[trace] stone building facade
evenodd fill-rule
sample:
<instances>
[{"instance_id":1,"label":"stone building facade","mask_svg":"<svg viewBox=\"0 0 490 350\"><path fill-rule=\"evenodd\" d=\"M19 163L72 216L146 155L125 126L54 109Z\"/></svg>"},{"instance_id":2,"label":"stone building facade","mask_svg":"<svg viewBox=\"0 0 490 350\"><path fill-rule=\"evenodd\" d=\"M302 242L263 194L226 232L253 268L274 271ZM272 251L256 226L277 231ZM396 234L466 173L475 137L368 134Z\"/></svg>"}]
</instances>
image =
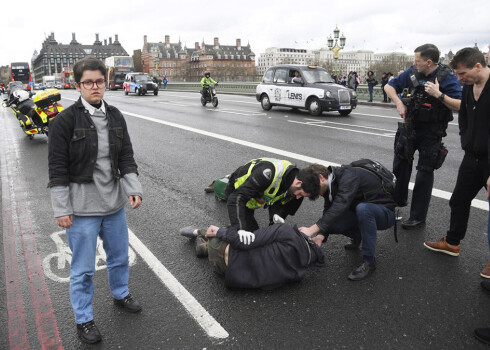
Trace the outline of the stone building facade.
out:
<instances>
[{"instance_id":1,"label":"stone building facade","mask_svg":"<svg viewBox=\"0 0 490 350\"><path fill-rule=\"evenodd\" d=\"M171 81L195 81L201 79L205 71L210 71L212 76L215 80L226 81L253 81L255 77L255 55L252 51L249 44L246 46L241 46L241 39L236 39L236 45L220 45L218 37L214 38L214 44L210 45L196 42L193 48L187 48L180 40L176 43L171 43L169 34L165 36L165 42L151 43L147 41L147 37L145 34L143 48L141 53L142 71L161 79L165 76Z\"/></svg>"},{"instance_id":2,"label":"stone building facade","mask_svg":"<svg viewBox=\"0 0 490 350\"><path fill-rule=\"evenodd\" d=\"M43 76L48 76L60 74L63 67L71 67L78 60L87 56L93 56L103 60L108 57L113 56L129 56L118 40L118 36L116 33L114 43L111 36L102 43L99 39L99 34L95 34L95 40L93 44L89 45L78 43L75 37L75 33L72 33L72 41L68 44L63 44L59 43L55 40L54 33L51 33L45 40L39 53L35 52L31 62L31 73L35 82L41 82Z\"/></svg>"},{"instance_id":3,"label":"stone building facade","mask_svg":"<svg viewBox=\"0 0 490 350\"><path fill-rule=\"evenodd\" d=\"M267 48L264 53L260 54L257 60L257 75L262 76L269 67L281 64L299 64L304 65L313 64L315 59L315 55L313 51L304 49L280 48L273 47L271 48Z\"/></svg>"}]
</instances>

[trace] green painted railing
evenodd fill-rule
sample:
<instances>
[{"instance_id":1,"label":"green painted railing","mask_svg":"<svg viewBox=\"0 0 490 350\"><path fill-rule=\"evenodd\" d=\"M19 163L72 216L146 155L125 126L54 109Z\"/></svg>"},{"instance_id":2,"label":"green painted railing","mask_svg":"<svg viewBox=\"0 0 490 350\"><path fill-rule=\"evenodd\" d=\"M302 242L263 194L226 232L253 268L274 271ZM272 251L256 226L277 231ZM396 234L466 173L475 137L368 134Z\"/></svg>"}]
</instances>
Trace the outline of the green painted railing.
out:
<instances>
[{"instance_id":1,"label":"green painted railing","mask_svg":"<svg viewBox=\"0 0 490 350\"><path fill-rule=\"evenodd\" d=\"M220 92L227 93L248 94L255 95L256 89L258 83L237 82L235 83L219 83L217 89ZM167 83L167 90L180 91L200 91L201 87L200 83L175 82L177 83ZM358 98L362 100L367 100L369 95L367 85L359 85L357 89ZM379 85L374 87L374 91L373 95L374 100L383 100L383 95ZM163 85L160 85L160 90L164 90Z\"/></svg>"}]
</instances>

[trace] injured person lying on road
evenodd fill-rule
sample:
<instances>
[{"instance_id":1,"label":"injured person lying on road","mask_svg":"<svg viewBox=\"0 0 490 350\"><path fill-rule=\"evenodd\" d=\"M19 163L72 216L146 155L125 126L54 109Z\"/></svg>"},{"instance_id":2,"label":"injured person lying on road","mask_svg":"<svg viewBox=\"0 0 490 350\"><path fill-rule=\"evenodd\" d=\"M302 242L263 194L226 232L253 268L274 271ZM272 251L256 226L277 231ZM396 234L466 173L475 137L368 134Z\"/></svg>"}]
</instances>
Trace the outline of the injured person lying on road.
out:
<instances>
[{"instance_id":1,"label":"injured person lying on road","mask_svg":"<svg viewBox=\"0 0 490 350\"><path fill-rule=\"evenodd\" d=\"M201 257L207 257L215 272L224 276L226 286L236 288L250 288L273 289L289 282L301 281L304 277L308 268L313 265L320 266L325 265L325 256L322 250L307 236L294 227L284 223L278 223L271 226L260 228L253 232L238 230L234 227L226 228L221 228L212 225L207 229L198 229L191 225L180 230L181 235L196 240L196 256Z\"/></svg>"}]
</instances>

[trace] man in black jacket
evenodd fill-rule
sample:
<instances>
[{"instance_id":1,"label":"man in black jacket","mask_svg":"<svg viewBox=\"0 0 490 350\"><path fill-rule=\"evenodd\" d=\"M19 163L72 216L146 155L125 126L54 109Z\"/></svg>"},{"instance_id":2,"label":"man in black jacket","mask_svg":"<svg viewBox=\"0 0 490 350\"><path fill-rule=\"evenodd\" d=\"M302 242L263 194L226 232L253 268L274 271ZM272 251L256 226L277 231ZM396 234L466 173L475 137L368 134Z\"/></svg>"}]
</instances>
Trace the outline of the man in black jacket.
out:
<instances>
[{"instance_id":1,"label":"man in black jacket","mask_svg":"<svg viewBox=\"0 0 490 350\"><path fill-rule=\"evenodd\" d=\"M271 289L276 288L286 283L303 280L308 268L313 265L322 266L326 263L323 251L307 236L287 224L274 224L274 225L259 229L253 232L238 230L234 226L226 229L211 225L207 230L199 230L191 226L181 229L180 233L184 236L191 238L199 237L199 245L198 256L207 256L216 273L225 275L225 283L226 287Z\"/></svg>"},{"instance_id":2,"label":"man in black jacket","mask_svg":"<svg viewBox=\"0 0 490 350\"><path fill-rule=\"evenodd\" d=\"M376 267L375 255L377 230L385 230L395 225L395 215L394 210L396 205L392 195L384 189L380 177L368 170L350 165L344 165L340 167L327 167L318 164L314 164L307 167L317 173L320 179L320 193L325 199L323 215L316 223L309 227L300 227L300 231L311 237L316 234L315 241L319 246L330 234L342 234L352 239L352 244L345 247L349 249L356 247L362 242L363 263L350 274L348 278L355 281L366 278Z\"/></svg>"},{"instance_id":3,"label":"man in black jacket","mask_svg":"<svg viewBox=\"0 0 490 350\"><path fill-rule=\"evenodd\" d=\"M479 50L472 48L464 48L457 52L450 64L455 71L459 80L465 83L458 120L459 124L462 149L466 152L460 166L455 187L449 203L451 209L450 226L445 237L436 242L425 242L424 246L431 250L458 257L460 249L460 242L465 236L470 212L471 202L482 188L489 185L489 159L490 105L490 69L486 64L484 56ZM490 265L481 272L482 277L490 278Z\"/></svg>"},{"instance_id":4,"label":"man in black jacket","mask_svg":"<svg viewBox=\"0 0 490 350\"><path fill-rule=\"evenodd\" d=\"M255 159L238 168L229 176L225 194L231 226L248 231L254 231L258 229L258 224L254 217L254 210L263 206L269 208L269 224L273 224L273 215L277 214L284 219L289 215L294 215L301 204L304 196L316 200L320 189L320 184L318 178L312 171L300 170L289 161L263 157ZM209 193L214 191L214 183L204 190Z\"/></svg>"}]
</instances>

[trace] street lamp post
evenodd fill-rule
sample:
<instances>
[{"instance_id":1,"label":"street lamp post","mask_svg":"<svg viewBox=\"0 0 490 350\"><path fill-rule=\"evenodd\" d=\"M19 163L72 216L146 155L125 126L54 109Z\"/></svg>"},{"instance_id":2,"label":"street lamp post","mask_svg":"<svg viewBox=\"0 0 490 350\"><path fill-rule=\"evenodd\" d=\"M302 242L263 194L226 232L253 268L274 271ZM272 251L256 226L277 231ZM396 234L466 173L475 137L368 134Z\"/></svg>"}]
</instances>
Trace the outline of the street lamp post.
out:
<instances>
[{"instance_id":1,"label":"street lamp post","mask_svg":"<svg viewBox=\"0 0 490 350\"><path fill-rule=\"evenodd\" d=\"M339 37L340 29L339 31L338 27L337 25L334 31L333 32L334 36L333 39L331 33L328 39L328 49L334 52L335 72L338 77L339 73L338 65L339 51L342 50L345 46L346 38L342 32L342 36Z\"/></svg>"}]
</instances>

